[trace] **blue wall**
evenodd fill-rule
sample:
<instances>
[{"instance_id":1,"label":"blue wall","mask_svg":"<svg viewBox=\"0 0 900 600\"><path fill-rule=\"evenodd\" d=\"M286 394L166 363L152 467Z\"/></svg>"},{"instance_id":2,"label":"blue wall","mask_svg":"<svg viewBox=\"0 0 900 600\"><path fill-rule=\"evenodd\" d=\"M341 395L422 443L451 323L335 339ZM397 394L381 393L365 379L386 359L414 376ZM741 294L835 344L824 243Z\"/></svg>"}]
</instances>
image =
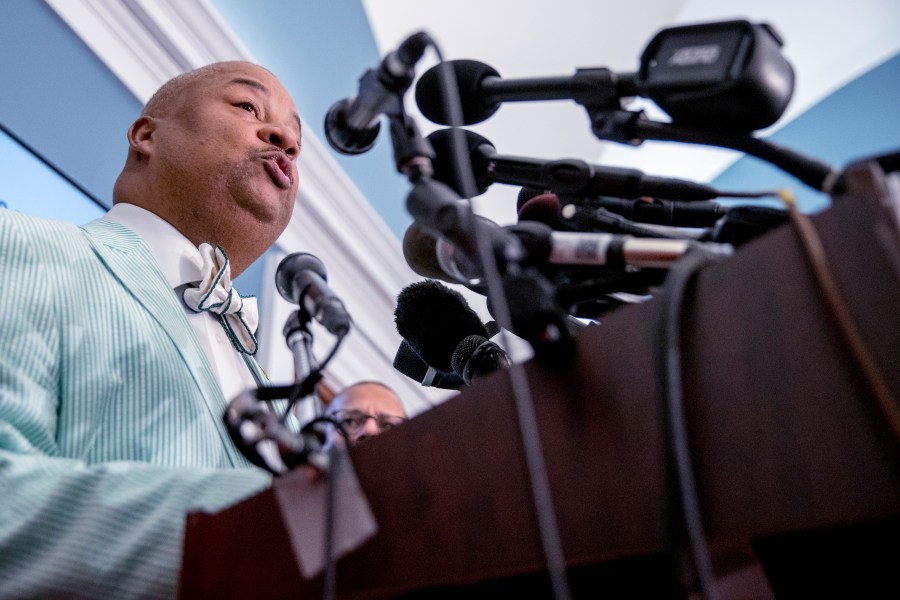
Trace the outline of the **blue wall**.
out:
<instances>
[{"instance_id":1,"label":"blue wall","mask_svg":"<svg viewBox=\"0 0 900 600\"><path fill-rule=\"evenodd\" d=\"M0 134L0 208L7 208L35 215L78 223L84 223L99 217L105 210L89 199L5 134Z\"/></svg>"},{"instance_id":2,"label":"blue wall","mask_svg":"<svg viewBox=\"0 0 900 600\"><path fill-rule=\"evenodd\" d=\"M140 112L141 104L75 34L46 3L32 0L4 0L0 5L0 77L4 88L0 96L0 123L39 151L102 202L109 206L114 182L124 162L127 149L125 131ZM20 207L29 212L53 212L60 203L64 205L74 201L72 197L60 199L52 190L43 192L36 188L32 196L33 205ZM6 183L17 180L22 186L37 185L18 171L20 163L0 163L0 176ZM64 216L69 207L61 207L59 215Z\"/></svg>"},{"instance_id":3,"label":"blue wall","mask_svg":"<svg viewBox=\"0 0 900 600\"><path fill-rule=\"evenodd\" d=\"M900 111L897 107L900 96L900 55L897 55L854 80L827 97L768 138L774 142L840 168L857 159L900 149ZM818 212L831 203L828 197L805 186L792 177L753 157L743 157L720 175L712 184L722 190L768 189L787 187L793 192L803 212Z\"/></svg>"}]
</instances>

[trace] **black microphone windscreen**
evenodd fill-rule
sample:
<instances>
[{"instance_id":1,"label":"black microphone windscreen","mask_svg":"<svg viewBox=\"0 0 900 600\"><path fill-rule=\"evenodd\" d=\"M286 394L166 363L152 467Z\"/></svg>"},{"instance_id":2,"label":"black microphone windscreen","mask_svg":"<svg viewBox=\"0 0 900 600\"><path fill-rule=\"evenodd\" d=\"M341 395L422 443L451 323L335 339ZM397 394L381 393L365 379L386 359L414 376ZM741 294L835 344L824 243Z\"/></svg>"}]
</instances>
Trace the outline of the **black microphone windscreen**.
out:
<instances>
[{"instance_id":1,"label":"black microphone windscreen","mask_svg":"<svg viewBox=\"0 0 900 600\"><path fill-rule=\"evenodd\" d=\"M457 180L454 170L452 158L452 145L451 141L452 129L441 129L433 132L426 137L434 150L435 154L432 164L434 172L433 178L449 186L461 196L465 198L466 194ZM487 162L484 155L477 150L483 146L490 150L494 148L490 141L474 132L463 130L458 130L464 132L467 153L463 160L470 162L477 189L477 196L485 193L492 182L487 179Z\"/></svg>"},{"instance_id":2,"label":"black microphone windscreen","mask_svg":"<svg viewBox=\"0 0 900 600\"><path fill-rule=\"evenodd\" d=\"M415 96L416 102L423 115L434 123L450 125L445 109L444 102L439 81L439 70L445 65L452 69L455 74L462 108L464 124L469 125L481 122L493 115L499 108L500 104L486 105L482 99L481 84L483 79L490 76L499 77L499 73L489 65L473 60L455 60L436 65L424 73L416 85Z\"/></svg>"},{"instance_id":3,"label":"black microphone windscreen","mask_svg":"<svg viewBox=\"0 0 900 600\"><path fill-rule=\"evenodd\" d=\"M296 252L285 257L279 264L276 270L276 287L283 298L288 302L297 303L302 290L296 289L296 278L305 271L311 271L327 282L327 274L323 262L312 254L301 252Z\"/></svg>"},{"instance_id":4,"label":"black microphone windscreen","mask_svg":"<svg viewBox=\"0 0 900 600\"><path fill-rule=\"evenodd\" d=\"M487 338L487 331L479 316L470 308L461 294L436 281L427 280L411 284L402 290L398 296L395 312L395 321L398 333L410 343L417 354L429 365L442 371L452 371L451 357L460 341L470 335L480 335Z\"/></svg>"}]
</instances>

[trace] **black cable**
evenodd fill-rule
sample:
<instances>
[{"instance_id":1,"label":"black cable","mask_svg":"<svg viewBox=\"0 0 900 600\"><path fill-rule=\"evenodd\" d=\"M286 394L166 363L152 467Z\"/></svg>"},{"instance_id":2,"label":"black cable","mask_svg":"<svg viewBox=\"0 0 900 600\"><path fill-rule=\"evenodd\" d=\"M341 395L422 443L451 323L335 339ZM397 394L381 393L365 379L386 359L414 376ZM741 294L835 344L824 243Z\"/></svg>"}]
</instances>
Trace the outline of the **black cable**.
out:
<instances>
[{"instance_id":1,"label":"black cable","mask_svg":"<svg viewBox=\"0 0 900 600\"><path fill-rule=\"evenodd\" d=\"M636 118L632 123L635 137L642 139L688 143L716 146L740 151L765 161L779 168L812 188L828 194L834 193L840 189L840 171L822 162L805 156L793 150L753 136L709 131L698 131L670 124Z\"/></svg>"},{"instance_id":2,"label":"black cable","mask_svg":"<svg viewBox=\"0 0 900 600\"><path fill-rule=\"evenodd\" d=\"M336 484L342 453L338 452L336 446L325 447L328 454L327 464L329 468L321 474L326 478L325 515L325 526L323 542L324 549L323 590L323 596L325 600L333 600L336 596L336 583L337 561L333 558L336 504ZM323 423L328 423L344 438L345 444L349 447L349 436L342 424L331 416L321 416L313 419L303 426L300 433L305 434L311 431L316 435L322 434L321 430L316 432L314 426Z\"/></svg>"},{"instance_id":3,"label":"black cable","mask_svg":"<svg viewBox=\"0 0 900 600\"><path fill-rule=\"evenodd\" d=\"M694 572L702 598L706 600L716 600L718 596L710 553L706 544L691 458L684 412L681 367L680 329L684 298L689 282L699 269L716 258L696 247L690 250L671 268L659 298L660 310L657 333L658 337L657 347L661 350L657 355L666 431L667 471L670 490L668 494L670 541L677 553L682 525L686 535ZM680 523L674 522L680 516Z\"/></svg>"},{"instance_id":4,"label":"black cable","mask_svg":"<svg viewBox=\"0 0 900 600\"><path fill-rule=\"evenodd\" d=\"M15 142L21 146L35 157L99 207L105 211L108 211L110 207L102 202L90 192L58 167L34 148L24 141L1 123L0 124L0 130Z\"/></svg>"},{"instance_id":5,"label":"black cable","mask_svg":"<svg viewBox=\"0 0 900 600\"><path fill-rule=\"evenodd\" d=\"M328 449L330 470L326 474L327 483L326 488L326 505L325 526L324 547L325 565L323 578L324 582L324 589L323 596L324 600L333 600L336 596L336 582L337 562L333 557L336 496L335 492L337 475L339 470L340 454L335 447ZM339 428L343 433L343 427Z\"/></svg>"},{"instance_id":6,"label":"black cable","mask_svg":"<svg viewBox=\"0 0 900 600\"><path fill-rule=\"evenodd\" d=\"M540 534L541 546L555 598L559 600L568 600L571 596L565 570L565 561L542 450L532 396L524 368L521 364L513 363L508 370L513 398L522 437L526 466ZM453 168L470 208L468 212L470 231L477 231L471 200L477 189L471 163L468 157L463 129L463 115L454 69L443 58L436 44L431 41L441 64L438 74L439 87L444 103L448 123L451 127L450 143ZM496 320L505 329L500 334L508 348L506 332L512 329L512 320L508 302L490 242L482 236L475 235L475 240L479 258Z\"/></svg>"},{"instance_id":7,"label":"black cable","mask_svg":"<svg viewBox=\"0 0 900 600\"><path fill-rule=\"evenodd\" d=\"M329 470L325 475L327 479L324 548L325 564L323 578L323 596L325 600L333 600L336 596L336 583L337 561L333 559L336 500L336 479L340 461L343 454L337 451L335 445L327 447ZM346 446L349 447L350 443L349 435L342 423L330 415L316 417L309 422L300 430L304 432L313 429L315 425L322 423L329 423L343 438Z\"/></svg>"}]
</instances>

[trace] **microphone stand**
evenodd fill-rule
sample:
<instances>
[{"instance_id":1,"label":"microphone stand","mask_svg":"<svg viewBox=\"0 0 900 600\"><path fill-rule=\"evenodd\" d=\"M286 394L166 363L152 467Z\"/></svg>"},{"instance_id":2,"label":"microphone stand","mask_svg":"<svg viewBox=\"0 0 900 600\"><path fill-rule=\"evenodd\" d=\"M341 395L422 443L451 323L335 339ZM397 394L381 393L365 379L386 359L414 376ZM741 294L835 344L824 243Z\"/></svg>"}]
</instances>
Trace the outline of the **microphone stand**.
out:
<instances>
[{"instance_id":1,"label":"microphone stand","mask_svg":"<svg viewBox=\"0 0 900 600\"><path fill-rule=\"evenodd\" d=\"M292 352L295 372L295 381L299 383L305 381L316 368L317 364L312 352L313 335L309 327L312 317L304 310L297 310L290 315L282 331L288 347Z\"/></svg>"},{"instance_id":2,"label":"microphone stand","mask_svg":"<svg viewBox=\"0 0 900 600\"><path fill-rule=\"evenodd\" d=\"M300 400L312 394L322 377L321 371L340 346L340 339L322 365L318 364L312 352L313 335L310 326L312 319L308 312L301 308L290 315L283 329L287 344L293 354L295 369L295 381L294 385L260 387L253 391L242 394L231 401L223 417L228 432L238 449L254 464L267 470L278 477L296 467L305 464L313 467L322 474L330 473L332 459L320 433L305 427L297 431L291 431L287 424L293 406ZM283 414L279 416L270 402L287 399Z\"/></svg>"}]
</instances>

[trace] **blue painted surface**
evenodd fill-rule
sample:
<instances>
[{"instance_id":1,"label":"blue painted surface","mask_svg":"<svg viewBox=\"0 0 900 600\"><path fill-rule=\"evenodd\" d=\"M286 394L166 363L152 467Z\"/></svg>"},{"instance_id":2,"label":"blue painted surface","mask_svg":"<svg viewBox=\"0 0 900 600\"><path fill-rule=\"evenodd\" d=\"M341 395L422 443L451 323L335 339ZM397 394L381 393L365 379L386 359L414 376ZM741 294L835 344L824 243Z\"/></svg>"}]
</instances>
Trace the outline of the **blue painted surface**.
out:
<instances>
[{"instance_id":1,"label":"blue painted surface","mask_svg":"<svg viewBox=\"0 0 900 600\"><path fill-rule=\"evenodd\" d=\"M105 211L87 198L17 143L4 134L0 132L0 197L1 207L20 211L20 212L82 224L101 216Z\"/></svg>"},{"instance_id":2,"label":"blue painted surface","mask_svg":"<svg viewBox=\"0 0 900 600\"><path fill-rule=\"evenodd\" d=\"M0 80L4 84L0 96L0 122L40 152L104 203L110 204L113 184L124 162L127 149L125 131L140 112L140 103L45 2L31 0L4 0L0 5ZM13 165L0 163L0 179L9 181L20 177Z\"/></svg>"},{"instance_id":3,"label":"blue painted surface","mask_svg":"<svg viewBox=\"0 0 900 600\"><path fill-rule=\"evenodd\" d=\"M897 108L897 100L900 96L900 55L896 55L833 93L768 138L775 143L841 168L858 159L900 149L900 112ZM753 157L743 157L712 182L715 187L725 190L765 189L789 188L797 198L800 208L805 212L818 212L830 205L828 197L805 186L792 177Z\"/></svg>"},{"instance_id":4,"label":"blue painted surface","mask_svg":"<svg viewBox=\"0 0 900 600\"><path fill-rule=\"evenodd\" d=\"M259 63L273 71L292 94L301 116L324 142L323 122L328 109L338 100L356 95L359 79L365 71L378 65L380 58L365 12L359 0L329 0L325 2L292 3L281 0L259 0L249 3L244 0L211 0L213 4L241 39ZM366 154L349 157L332 152L338 161L394 233L400 238L412 220L405 210L405 198L411 188L407 180L396 172L387 126L385 122L375 147Z\"/></svg>"}]
</instances>

